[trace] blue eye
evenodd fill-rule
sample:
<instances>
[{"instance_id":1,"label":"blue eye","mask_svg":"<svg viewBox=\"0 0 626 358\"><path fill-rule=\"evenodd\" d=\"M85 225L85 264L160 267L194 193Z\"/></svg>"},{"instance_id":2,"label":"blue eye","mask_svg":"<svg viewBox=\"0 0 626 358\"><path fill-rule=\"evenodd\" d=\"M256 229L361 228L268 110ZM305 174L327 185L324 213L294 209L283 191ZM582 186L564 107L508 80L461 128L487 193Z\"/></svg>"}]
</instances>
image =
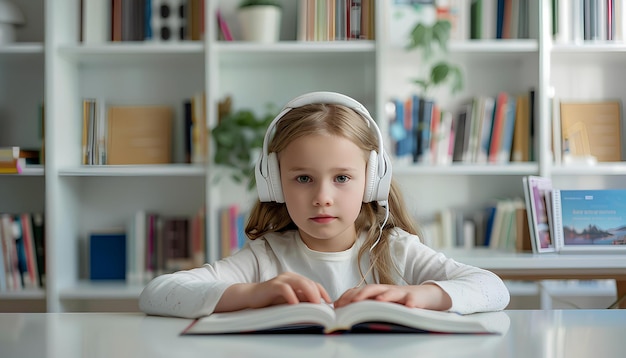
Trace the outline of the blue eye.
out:
<instances>
[{"instance_id":1,"label":"blue eye","mask_svg":"<svg viewBox=\"0 0 626 358\"><path fill-rule=\"evenodd\" d=\"M340 175L336 177L336 181L340 183L346 183L350 178L348 176L344 175Z\"/></svg>"},{"instance_id":2,"label":"blue eye","mask_svg":"<svg viewBox=\"0 0 626 358\"><path fill-rule=\"evenodd\" d=\"M305 175L301 175L301 176L296 177L296 181L299 183L307 183L311 181L311 179L310 177Z\"/></svg>"}]
</instances>

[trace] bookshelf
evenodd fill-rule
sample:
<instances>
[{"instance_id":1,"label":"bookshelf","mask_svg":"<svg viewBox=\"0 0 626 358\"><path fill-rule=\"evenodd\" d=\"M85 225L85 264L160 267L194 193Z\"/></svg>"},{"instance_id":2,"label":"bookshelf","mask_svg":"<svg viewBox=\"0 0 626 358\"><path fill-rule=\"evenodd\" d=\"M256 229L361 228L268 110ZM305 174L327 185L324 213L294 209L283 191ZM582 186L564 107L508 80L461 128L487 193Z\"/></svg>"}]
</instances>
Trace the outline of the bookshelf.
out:
<instances>
[{"instance_id":1,"label":"bookshelf","mask_svg":"<svg viewBox=\"0 0 626 358\"><path fill-rule=\"evenodd\" d=\"M269 102L279 107L298 94L319 89L342 92L362 102L377 118L383 134L389 132L385 105L390 97L415 93L418 89L409 83L419 62L418 55L390 46L385 26L376 26L376 40L336 42L297 42L297 2L284 0L280 43L267 45L219 41L214 14L218 7L237 39L236 2L206 0L205 15L207 22L205 38L199 41L172 43L137 42L84 45L79 42L79 0L63 0L46 7L43 0L24 0L19 2L29 22L18 30L18 43L0 48L0 145L38 146L37 107L46 98L46 155L45 176L43 167L30 169L21 176L0 175L0 212L45 211L46 215L47 253L47 288L36 292L0 292L0 301L21 310L67 311L105 309L126 302L132 310L141 286L118 284L95 285L85 280L85 258L80 249L89 231L124 225L138 209L153 210L166 215L189 215L206 206L208 237L218 238L219 208L233 203L250 204L256 195L227 180L214 181L221 170L210 165L184 164L182 147L183 135L180 129L174 130L174 164L149 166L80 166L81 98L88 97L105 98L108 104L170 104L174 109L177 128L182 125L182 100L204 90L208 108L206 126L211 129L217 122L217 102L231 94L234 109L248 108L262 114ZM530 39L454 41L449 45L453 62L460 64L466 75L464 91L452 98L444 91L434 93L443 106L451 108L478 94L495 95L498 91L525 92L531 87L536 90L537 141L535 161L502 165L463 164L446 166L395 165L394 173L405 191L407 203L417 218L429 217L448 207L479 206L495 197L523 197L522 177L526 175L549 175L560 188L617 188L623 186L626 168L623 162L599 164L593 167L555 165L552 160L549 87L561 98L596 99L610 95L626 102L626 80L621 70L626 50L624 43L553 44L550 33L550 0L530 0L533 32ZM385 24L389 2L377 2L376 24ZM219 239L207 240L209 262L218 259Z\"/></svg>"}]
</instances>

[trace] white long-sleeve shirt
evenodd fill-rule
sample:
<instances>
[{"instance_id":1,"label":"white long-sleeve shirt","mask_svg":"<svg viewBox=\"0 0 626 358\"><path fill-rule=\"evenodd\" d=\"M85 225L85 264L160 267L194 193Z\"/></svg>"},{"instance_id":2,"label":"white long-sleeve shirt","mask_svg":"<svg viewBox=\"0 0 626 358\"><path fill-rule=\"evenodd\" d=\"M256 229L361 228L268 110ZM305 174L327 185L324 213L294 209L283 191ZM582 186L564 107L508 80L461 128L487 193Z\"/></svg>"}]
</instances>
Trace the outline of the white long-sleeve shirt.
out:
<instances>
[{"instance_id":1,"label":"white long-sleeve shirt","mask_svg":"<svg viewBox=\"0 0 626 358\"><path fill-rule=\"evenodd\" d=\"M150 281L140 295L139 306L142 311L148 314L193 318L211 314L224 291L231 285L237 283L255 283L267 281L284 272L294 272L320 283L327 291L333 301L340 297L345 291L357 285L361 279L357 264L358 251L365 238L362 234L349 250L338 252L320 252L309 249L301 239L296 230L282 233L271 233L248 243L234 255L199 268L159 276ZM406 282L399 280L398 285L418 285L428 282L436 284L450 296L452 303L450 310L461 314L505 309L511 297L502 280L491 272L457 262L437 252L421 243L418 237L397 228L389 240L391 255L401 275ZM369 258L366 254L361 261L361 270L365 273L369 266ZM367 283L372 283L371 273L367 278Z\"/></svg>"}]
</instances>

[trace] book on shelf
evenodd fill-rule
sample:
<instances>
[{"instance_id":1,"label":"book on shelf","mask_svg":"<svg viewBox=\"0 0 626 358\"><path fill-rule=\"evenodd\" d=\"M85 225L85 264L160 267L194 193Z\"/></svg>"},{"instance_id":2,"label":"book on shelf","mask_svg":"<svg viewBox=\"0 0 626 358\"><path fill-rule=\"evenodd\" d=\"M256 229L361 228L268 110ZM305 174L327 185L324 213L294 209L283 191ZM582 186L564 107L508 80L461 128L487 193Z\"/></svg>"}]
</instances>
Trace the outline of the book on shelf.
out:
<instances>
[{"instance_id":1,"label":"book on shelf","mask_svg":"<svg viewBox=\"0 0 626 358\"><path fill-rule=\"evenodd\" d=\"M26 213L15 214L4 213L0 215L0 291L13 291L43 287L44 279L45 262L42 260L44 256L43 237L43 215Z\"/></svg>"},{"instance_id":2,"label":"book on shelf","mask_svg":"<svg viewBox=\"0 0 626 358\"><path fill-rule=\"evenodd\" d=\"M216 15L219 28L220 39L224 41L234 41L229 25L222 15L220 11L218 10Z\"/></svg>"},{"instance_id":3,"label":"book on shelf","mask_svg":"<svg viewBox=\"0 0 626 358\"><path fill-rule=\"evenodd\" d=\"M568 158L574 159L579 158L589 158L593 161L604 162L614 162L621 161L621 104L619 100L594 101L585 102L569 101L561 100L559 106L561 136L560 140L562 145L563 161L567 162Z\"/></svg>"},{"instance_id":4,"label":"book on shelf","mask_svg":"<svg viewBox=\"0 0 626 358\"><path fill-rule=\"evenodd\" d=\"M608 252L617 252L622 253L626 252L626 189L565 190L559 189L552 189L552 204L555 239L559 253Z\"/></svg>"},{"instance_id":5,"label":"book on shelf","mask_svg":"<svg viewBox=\"0 0 626 358\"><path fill-rule=\"evenodd\" d=\"M411 308L395 303L365 300L336 309L325 303L316 304L312 303L287 304L223 313L216 313L196 319L181 333L185 335L199 335L245 333L318 333L322 334L382 332L387 333L449 333L478 334L504 334L510 323L508 316L503 311L462 315L451 312L435 311L417 308Z\"/></svg>"},{"instance_id":6,"label":"book on shelf","mask_svg":"<svg viewBox=\"0 0 626 358\"><path fill-rule=\"evenodd\" d=\"M89 235L89 276L90 280L125 280L126 270L126 232L122 230L110 230L112 231L91 232Z\"/></svg>"},{"instance_id":7,"label":"book on shelf","mask_svg":"<svg viewBox=\"0 0 626 358\"><path fill-rule=\"evenodd\" d=\"M126 268L125 277L127 282L131 284L143 284L158 275L202 266L206 261L205 211L202 207L194 215L172 216L150 211L144 209L138 210L128 222L126 228Z\"/></svg>"},{"instance_id":8,"label":"book on shelf","mask_svg":"<svg viewBox=\"0 0 626 358\"><path fill-rule=\"evenodd\" d=\"M111 1L100 1L80 0L81 10L81 39L84 44L103 44L108 40L111 33L111 21L107 21L110 19Z\"/></svg>"},{"instance_id":9,"label":"book on shelf","mask_svg":"<svg viewBox=\"0 0 626 358\"><path fill-rule=\"evenodd\" d=\"M516 223L516 235L515 248L516 252L532 252L532 246L528 220L527 210L524 206L516 209L515 217Z\"/></svg>"},{"instance_id":10,"label":"book on shelf","mask_svg":"<svg viewBox=\"0 0 626 358\"><path fill-rule=\"evenodd\" d=\"M114 165L135 164L161 164L172 163L172 132L173 110L168 106L108 106L106 157L106 164Z\"/></svg>"},{"instance_id":11,"label":"book on shelf","mask_svg":"<svg viewBox=\"0 0 626 358\"><path fill-rule=\"evenodd\" d=\"M549 215L548 206L552 189L552 182L550 178L537 176L527 176L523 178L523 188L525 196L525 201L532 247L532 251L535 253L556 252L557 248L551 233L551 215Z\"/></svg>"},{"instance_id":12,"label":"book on shelf","mask_svg":"<svg viewBox=\"0 0 626 358\"><path fill-rule=\"evenodd\" d=\"M516 117L514 125L513 139L511 151L511 161L516 162L526 162L530 161L530 120L531 122L530 113L530 94L522 94L517 96Z\"/></svg>"}]
</instances>

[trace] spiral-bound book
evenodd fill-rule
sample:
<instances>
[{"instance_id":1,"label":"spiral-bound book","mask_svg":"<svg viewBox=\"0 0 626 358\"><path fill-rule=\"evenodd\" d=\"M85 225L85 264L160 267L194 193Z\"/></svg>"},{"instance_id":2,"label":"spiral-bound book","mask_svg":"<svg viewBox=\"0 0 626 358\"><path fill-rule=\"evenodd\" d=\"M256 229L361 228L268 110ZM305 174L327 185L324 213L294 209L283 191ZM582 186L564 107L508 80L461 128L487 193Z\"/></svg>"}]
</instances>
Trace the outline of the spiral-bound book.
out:
<instances>
[{"instance_id":1,"label":"spiral-bound book","mask_svg":"<svg viewBox=\"0 0 626 358\"><path fill-rule=\"evenodd\" d=\"M581 253L587 252L594 253L607 252L626 253L626 189L569 190L562 190L552 189L552 203L554 227L557 249L560 253L564 252Z\"/></svg>"}]
</instances>

